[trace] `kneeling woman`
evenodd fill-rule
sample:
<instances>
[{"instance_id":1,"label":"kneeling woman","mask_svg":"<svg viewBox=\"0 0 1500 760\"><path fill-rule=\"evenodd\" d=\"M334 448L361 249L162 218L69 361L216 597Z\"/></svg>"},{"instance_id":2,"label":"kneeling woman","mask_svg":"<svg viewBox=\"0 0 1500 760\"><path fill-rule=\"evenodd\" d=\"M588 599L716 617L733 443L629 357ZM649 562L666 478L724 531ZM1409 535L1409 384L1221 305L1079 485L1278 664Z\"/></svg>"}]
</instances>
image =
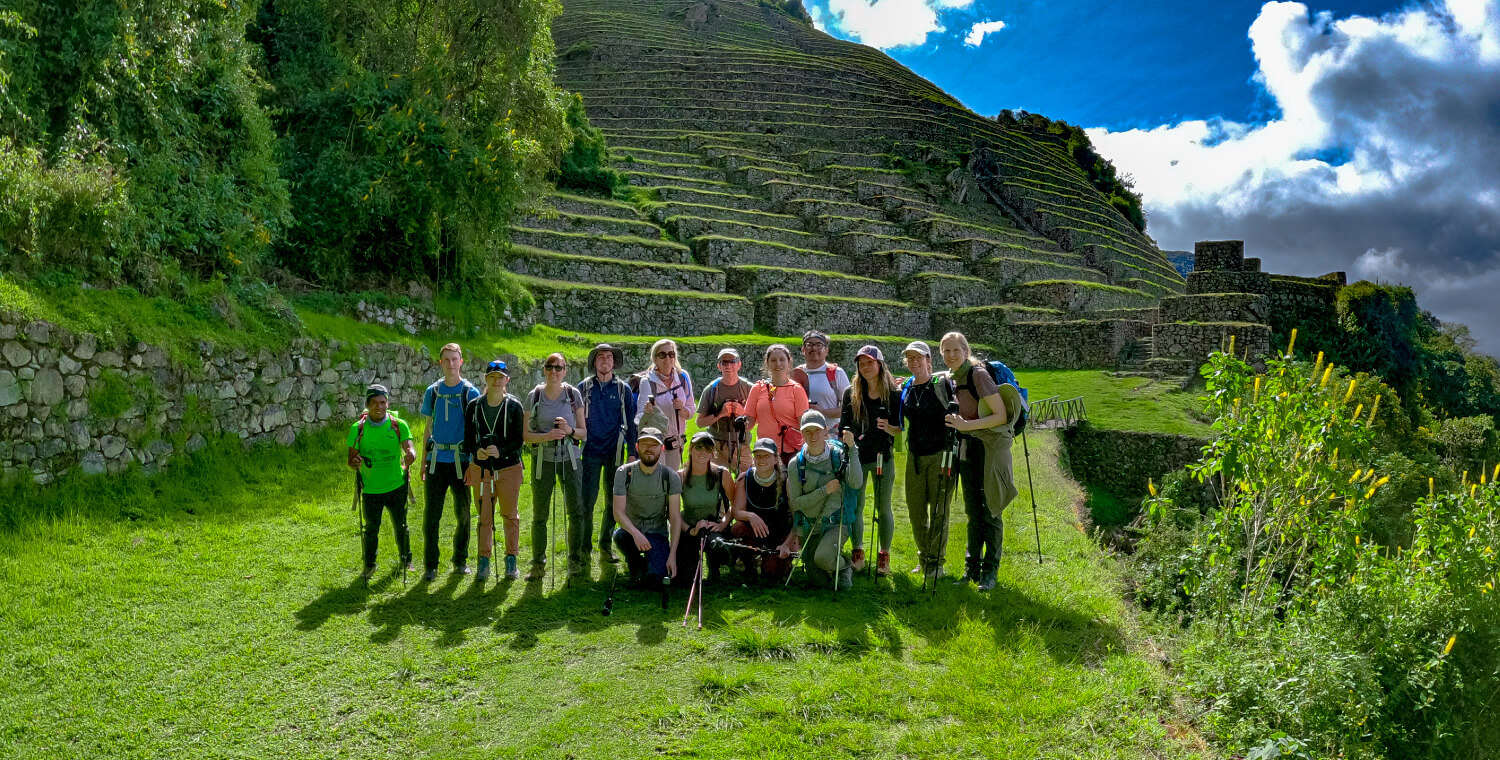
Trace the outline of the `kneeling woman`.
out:
<instances>
[{"instance_id":1,"label":"kneeling woman","mask_svg":"<svg viewBox=\"0 0 1500 760\"><path fill-rule=\"evenodd\" d=\"M729 558L727 550L718 546L714 538L724 536L730 522L730 503L734 500L735 486L729 469L713 462L716 446L712 433L705 431L693 435L688 461L679 474L682 482L681 509L682 520L686 534L678 544L676 551L678 573L674 582L681 587L691 586L696 573L701 573L700 552L705 552L710 571L710 579L717 581L722 567Z\"/></svg>"},{"instance_id":2,"label":"kneeling woman","mask_svg":"<svg viewBox=\"0 0 1500 760\"><path fill-rule=\"evenodd\" d=\"M767 583L780 583L792 569L791 553L797 551L797 541L792 528L792 518L786 490L786 472L781 464L776 441L769 438L762 438L756 442L753 451L754 465L741 476L735 496L731 533L737 542L748 548L736 549L734 555L743 562L748 580L753 580L758 571Z\"/></svg>"}]
</instances>

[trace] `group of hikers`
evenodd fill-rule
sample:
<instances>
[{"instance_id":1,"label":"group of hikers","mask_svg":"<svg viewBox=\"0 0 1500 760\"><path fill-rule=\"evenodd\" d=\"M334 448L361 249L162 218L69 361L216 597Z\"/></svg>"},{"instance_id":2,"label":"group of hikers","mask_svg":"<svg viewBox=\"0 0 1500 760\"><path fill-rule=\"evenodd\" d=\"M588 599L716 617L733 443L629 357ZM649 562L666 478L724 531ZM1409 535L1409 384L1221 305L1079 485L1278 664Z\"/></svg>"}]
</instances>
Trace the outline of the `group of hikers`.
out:
<instances>
[{"instance_id":1,"label":"group of hikers","mask_svg":"<svg viewBox=\"0 0 1500 760\"><path fill-rule=\"evenodd\" d=\"M842 590L869 561L866 546L874 548L874 573L890 575L896 452L905 447L904 490L924 584L945 576L949 502L961 481L968 528L963 582L993 589L1003 544L1002 510L1019 494L1013 482L1011 444L1025 406L1019 385L1003 364L978 360L962 333L947 333L939 343L940 372L928 343L913 340L902 352L910 376L898 381L876 345L858 350L854 375L827 361L829 338L813 330L802 337L803 364L794 366L790 348L780 343L766 348L761 381L742 377L742 357L734 347L718 351L716 378L697 394L670 338L654 343L647 370L622 378L623 352L599 343L587 355L584 379L576 386L565 381L569 362L555 352L543 363L544 380L519 398L509 393L510 367L499 359L486 364L483 389L462 378L463 350L454 342L440 349L442 377L425 390L420 412L431 421L417 472L425 487L423 581L435 581L439 567L440 525L450 491L455 518L451 560L455 573L468 574L472 499L479 506L477 582L497 573L520 578L520 500L526 444L530 444L532 504L528 582L547 576L549 506L560 489L565 518L568 578L589 573L596 545L604 563L625 561L633 587L696 586L706 565L712 580L738 565L747 582L783 583L800 561L813 582ZM382 514L389 513L403 571L412 565L406 508L417 451L407 423L389 411L388 389L376 383L366 390L366 409L347 435L349 466L356 471L365 578L374 572ZM496 511L503 525L503 569L492 566ZM595 533L595 504L606 477L610 494ZM873 498L873 527L865 523L866 498ZM702 429L688 439L689 420Z\"/></svg>"}]
</instances>

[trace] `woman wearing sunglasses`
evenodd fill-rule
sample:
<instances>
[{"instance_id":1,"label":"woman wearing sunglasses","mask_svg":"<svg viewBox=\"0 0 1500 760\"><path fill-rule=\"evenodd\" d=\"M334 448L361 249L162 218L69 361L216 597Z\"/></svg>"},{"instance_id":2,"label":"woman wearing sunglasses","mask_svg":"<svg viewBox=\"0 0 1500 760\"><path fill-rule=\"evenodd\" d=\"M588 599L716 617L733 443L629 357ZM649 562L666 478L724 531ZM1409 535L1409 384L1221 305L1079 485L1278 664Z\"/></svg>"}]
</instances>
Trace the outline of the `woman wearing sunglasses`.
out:
<instances>
[{"instance_id":1,"label":"woman wearing sunglasses","mask_svg":"<svg viewBox=\"0 0 1500 760\"><path fill-rule=\"evenodd\" d=\"M553 353L544 362L544 382L528 393L525 402L525 441L534 445L532 538L533 558L531 569L526 578L531 581L543 579L546 567L549 508L555 483L561 481L564 501L564 515L567 520L568 570L569 577L582 574L591 562L591 542L581 532L584 525L581 494L581 453L578 447L585 437L586 423L582 394L572 385L565 382L567 363L561 353Z\"/></svg>"},{"instance_id":2,"label":"woman wearing sunglasses","mask_svg":"<svg viewBox=\"0 0 1500 760\"><path fill-rule=\"evenodd\" d=\"M692 379L679 365L677 344L669 339L661 339L654 344L651 351L652 367L632 378L631 383L638 399L637 427L656 427L665 433L663 461L672 470L681 470L685 425L696 411Z\"/></svg>"}]
</instances>

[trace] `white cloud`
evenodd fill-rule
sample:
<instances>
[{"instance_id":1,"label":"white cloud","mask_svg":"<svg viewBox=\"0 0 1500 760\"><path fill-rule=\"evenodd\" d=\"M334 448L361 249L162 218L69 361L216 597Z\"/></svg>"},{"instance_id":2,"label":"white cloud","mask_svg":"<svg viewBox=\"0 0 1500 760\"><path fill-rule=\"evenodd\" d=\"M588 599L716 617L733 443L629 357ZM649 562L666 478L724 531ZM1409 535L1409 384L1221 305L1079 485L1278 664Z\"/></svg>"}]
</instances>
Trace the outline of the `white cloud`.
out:
<instances>
[{"instance_id":1,"label":"white cloud","mask_svg":"<svg viewBox=\"0 0 1500 760\"><path fill-rule=\"evenodd\" d=\"M1196 239L1245 238L1248 252L1263 257L1269 270L1310 275L1343 268L1352 275L1413 284L1423 305L1442 317L1468 323L1486 351L1500 355L1500 310L1489 294L1500 280L1500 170L1500 0L1447 0L1446 4L1416 6L1378 18L1335 18L1293 2L1267 2L1248 32L1258 67L1257 78L1281 114L1263 125L1201 120L1119 132L1089 130L1096 147L1134 180L1145 201L1151 232L1166 249L1190 249Z\"/></svg>"},{"instance_id":2,"label":"white cloud","mask_svg":"<svg viewBox=\"0 0 1500 760\"><path fill-rule=\"evenodd\" d=\"M939 18L943 12L970 8L975 0L827 0L827 23L861 43L882 49L920 45L926 42L929 34L946 31Z\"/></svg>"},{"instance_id":3,"label":"white cloud","mask_svg":"<svg viewBox=\"0 0 1500 760\"><path fill-rule=\"evenodd\" d=\"M971 27L965 38L965 44L976 47L980 45L986 35L995 32L1002 30L1006 25L1004 21L996 20L998 21L987 21L976 23Z\"/></svg>"}]
</instances>

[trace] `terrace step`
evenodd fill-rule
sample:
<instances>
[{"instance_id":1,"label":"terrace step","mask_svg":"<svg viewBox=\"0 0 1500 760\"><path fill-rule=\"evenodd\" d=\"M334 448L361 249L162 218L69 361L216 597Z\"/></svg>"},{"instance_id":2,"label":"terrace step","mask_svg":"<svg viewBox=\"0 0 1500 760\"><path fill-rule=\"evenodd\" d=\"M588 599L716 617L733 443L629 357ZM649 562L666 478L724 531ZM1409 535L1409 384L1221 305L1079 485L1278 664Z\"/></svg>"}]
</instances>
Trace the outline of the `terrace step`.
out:
<instances>
[{"instance_id":1,"label":"terrace step","mask_svg":"<svg viewBox=\"0 0 1500 760\"><path fill-rule=\"evenodd\" d=\"M582 256L538 249L527 246L512 245L507 267L509 271L546 280L594 284L622 285L635 284L656 288L721 293L725 291L726 273L720 270L693 265L630 261L622 259Z\"/></svg>"},{"instance_id":2,"label":"terrace step","mask_svg":"<svg viewBox=\"0 0 1500 760\"><path fill-rule=\"evenodd\" d=\"M732 193L739 189L734 185L721 180L703 179L689 177L638 171L626 169L628 183L633 186L650 188L671 187L679 187L709 192Z\"/></svg>"},{"instance_id":3,"label":"terrace step","mask_svg":"<svg viewBox=\"0 0 1500 760\"><path fill-rule=\"evenodd\" d=\"M733 266L726 269L726 287L729 292L752 297L778 292L845 297L872 300L897 300L896 288L887 281L845 274L778 267L752 266Z\"/></svg>"},{"instance_id":4,"label":"terrace step","mask_svg":"<svg viewBox=\"0 0 1500 760\"><path fill-rule=\"evenodd\" d=\"M1055 263L1059 265L1075 267L1086 267L1085 259L1077 254L1056 250L1037 249L1020 244L1001 243L991 240L964 239L949 242L937 247L943 251L971 261L984 261L995 258L1018 258Z\"/></svg>"},{"instance_id":5,"label":"terrace step","mask_svg":"<svg viewBox=\"0 0 1500 760\"><path fill-rule=\"evenodd\" d=\"M641 216L638 210L627 203L566 193L551 193L543 198L544 206L548 206L559 212L583 216L601 216L637 222Z\"/></svg>"},{"instance_id":6,"label":"terrace step","mask_svg":"<svg viewBox=\"0 0 1500 760\"><path fill-rule=\"evenodd\" d=\"M882 250L856 257L854 271L859 274L882 279L903 279L927 272L955 275L962 275L966 273L964 261L952 255L932 252L897 250Z\"/></svg>"},{"instance_id":7,"label":"terrace step","mask_svg":"<svg viewBox=\"0 0 1500 760\"><path fill-rule=\"evenodd\" d=\"M854 196L846 189L820 185L799 183L782 180L772 180L757 185L756 189L777 204L783 204L788 201L800 199L814 199L847 202L855 201Z\"/></svg>"},{"instance_id":8,"label":"terrace step","mask_svg":"<svg viewBox=\"0 0 1500 760\"><path fill-rule=\"evenodd\" d=\"M809 221L818 216L832 216L864 219L877 222L885 222L886 218L881 211L856 202L845 202L816 199L797 199L782 204L782 211Z\"/></svg>"},{"instance_id":9,"label":"terrace step","mask_svg":"<svg viewBox=\"0 0 1500 760\"><path fill-rule=\"evenodd\" d=\"M694 293L669 290L611 287L518 276L519 280L534 296L541 321L545 324L563 329L614 334L625 334L693 336L720 333L733 326L751 324L757 309L746 299L735 295Z\"/></svg>"},{"instance_id":10,"label":"terrace step","mask_svg":"<svg viewBox=\"0 0 1500 760\"><path fill-rule=\"evenodd\" d=\"M905 238L905 231L902 227L882 221L877 221L864 218L823 215L810 217L806 222L806 228L810 231L827 235L839 235L852 232L891 238Z\"/></svg>"},{"instance_id":11,"label":"terrace step","mask_svg":"<svg viewBox=\"0 0 1500 760\"><path fill-rule=\"evenodd\" d=\"M969 264L969 271L978 276L1002 286L1045 280L1069 280L1102 283L1107 282L1104 274L1096 270L1033 259L1009 258L996 257Z\"/></svg>"},{"instance_id":12,"label":"terrace step","mask_svg":"<svg viewBox=\"0 0 1500 760\"><path fill-rule=\"evenodd\" d=\"M833 166L879 169L886 169L890 157L882 154L871 154L855 153L827 150L809 150L802 156L802 164L808 171L814 171Z\"/></svg>"},{"instance_id":13,"label":"terrace step","mask_svg":"<svg viewBox=\"0 0 1500 760\"><path fill-rule=\"evenodd\" d=\"M904 250L922 252L928 251L927 246L921 241L909 238L875 235L858 232L849 232L830 237L830 251L837 254L854 257L885 250Z\"/></svg>"},{"instance_id":14,"label":"terrace step","mask_svg":"<svg viewBox=\"0 0 1500 760\"><path fill-rule=\"evenodd\" d=\"M755 299L755 322L757 331L779 335L798 334L811 324L828 333L917 336L929 333L930 312L926 309L897 301L870 300L784 293L772 293Z\"/></svg>"},{"instance_id":15,"label":"terrace step","mask_svg":"<svg viewBox=\"0 0 1500 760\"><path fill-rule=\"evenodd\" d=\"M661 203L684 203L733 209L745 211L771 212L774 205L763 198L738 192L739 188L707 190L677 186L665 186L655 188L654 193Z\"/></svg>"},{"instance_id":16,"label":"terrace step","mask_svg":"<svg viewBox=\"0 0 1500 760\"><path fill-rule=\"evenodd\" d=\"M647 205L647 209L652 219L661 224L673 216L686 216L740 223L798 231L802 226L802 220L792 215L743 210L702 204L676 203L655 203Z\"/></svg>"},{"instance_id":17,"label":"terrace step","mask_svg":"<svg viewBox=\"0 0 1500 760\"><path fill-rule=\"evenodd\" d=\"M934 309L956 309L999 304L1000 300L995 285L981 278L928 272L919 274L901 281L899 293L902 300Z\"/></svg>"},{"instance_id":18,"label":"terrace step","mask_svg":"<svg viewBox=\"0 0 1500 760\"><path fill-rule=\"evenodd\" d=\"M549 215L529 214L518 219L516 224L525 228L570 233L610 236L634 236L648 239L659 238L662 229L651 223L639 220L626 220L613 217L576 215L567 213L554 213Z\"/></svg>"},{"instance_id":19,"label":"terrace step","mask_svg":"<svg viewBox=\"0 0 1500 760\"><path fill-rule=\"evenodd\" d=\"M637 160L619 160L612 163L612 167L633 176L637 174L653 177L672 177L690 180L697 182L726 183L726 176L723 170L694 163L669 163L636 159Z\"/></svg>"},{"instance_id":20,"label":"terrace step","mask_svg":"<svg viewBox=\"0 0 1500 760\"><path fill-rule=\"evenodd\" d=\"M1019 304L1079 312L1125 308L1144 308L1155 304L1155 298L1145 293L1116 286L1087 282L1058 280L1025 283L1007 288L1005 300Z\"/></svg>"},{"instance_id":21,"label":"terrace step","mask_svg":"<svg viewBox=\"0 0 1500 760\"><path fill-rule=\"evenodd\" d=\"M678 239L683 240L706 236L726 237L777 243L794 247L808 249L818 248L823 241L820 237L802 231L752 225L743 223L686 216L675 216L667 219L664 224Z\"/></svg>"},{"instance_id":22,"label":"terrace step","mask_svg":"<svg viewBox=\"0 0 1500 760\"><path fill-rule=\"evenodd\" d=\"M913 189L913 184L909 176L902 172L884 168L874 168L853 166L834 165L824 168L824 173L830 184L845 186L856 185L862 182L907 190Z\"/></svg>"},{"instance_id":23,"label":"terrace step","mask_svg":"<svg viewBox=\"0 0 1500 760\"><path fill-rule=\"evenodd\" d=\"M511 227L510 232L511 243L538 249L574 255L671 264L692 264L692 256L689 247L675 242L626 236L608 237L517 227Z\"/></svg>"},{"instance_id":24,"label":"terrace step","mask_svg":"<svg viewBox=\"0 0 1500 760\"><path fill-rule=\"evenodd\" d=\"M798 248L770 242L711 236L702 236L691 240L693 254L698 261L707 266L718 268L749 265L847 273L854 273L855 262L851 259L822 251Z\"/></svg>"}]
</instances>

